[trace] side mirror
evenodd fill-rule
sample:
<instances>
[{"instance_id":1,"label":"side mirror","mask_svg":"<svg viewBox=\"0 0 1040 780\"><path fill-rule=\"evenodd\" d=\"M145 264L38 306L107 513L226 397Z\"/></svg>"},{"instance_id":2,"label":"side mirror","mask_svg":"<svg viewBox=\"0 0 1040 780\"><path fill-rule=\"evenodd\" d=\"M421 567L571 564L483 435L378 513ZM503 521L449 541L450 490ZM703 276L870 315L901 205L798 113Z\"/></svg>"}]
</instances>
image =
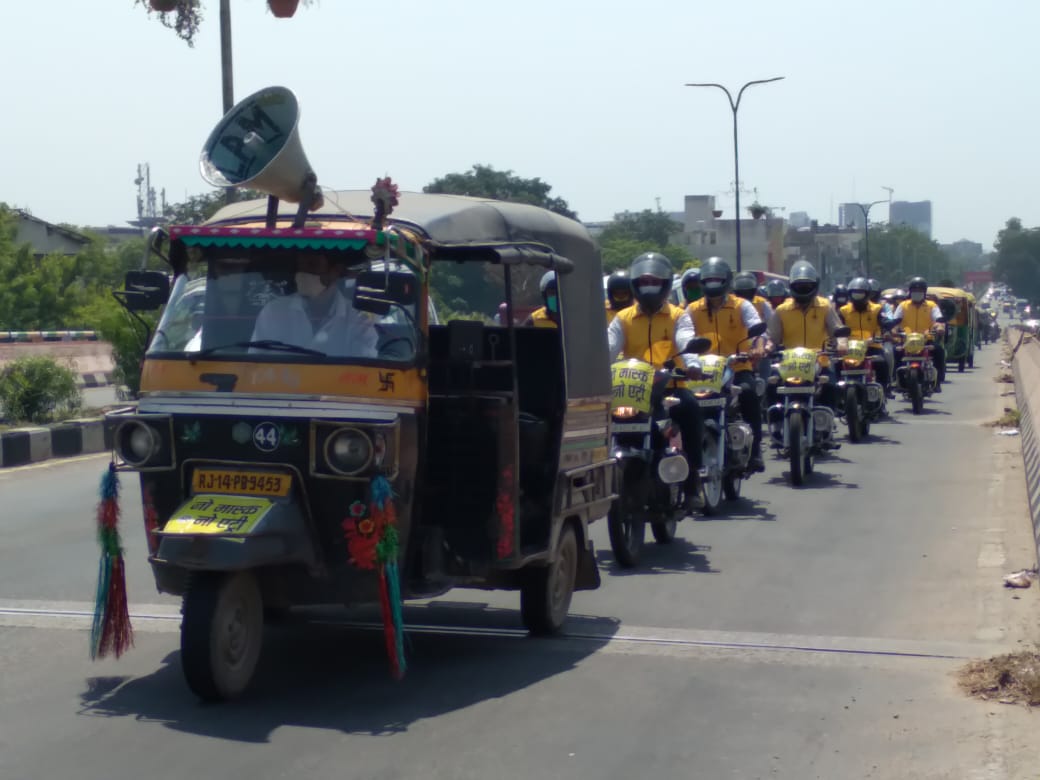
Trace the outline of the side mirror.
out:
<instances>
[{"instance_id":1,"label":"side mirror","mask_svg":"<svg viewBox=\"0 0 1040 780\"><path fill-rule=\"evenodd\" d=\"M899 321L894 319L888 318L879 318L879 324L882 331L885 332L889 331L897 325Z\"/></svg>"},{"instance_id":2,"label":"side mirror","mask_svg":"<svg viewBox=\"0 0 1040 780\"><path fill-rule=\"evenodd\" d=\"M767 325L764 321L759 323L748 328L748 338L757 338L767 331Z\"/></svg>"},{"instance_id":3,"label":"side mirror","mask_svg":"<svg viewBox=\"0 0 1040 780\"><path fill-rule=\"evenodd\" d=\"M168 275L163 271L140 270L126 272L124 290L118 292L118 296L126 309L133 312L157 310L168 301L170 294L170 283Z\"/></svg>"},{"instance_id":4,"label":"side mirror","mask_svg":"<svg viewBox=\"0 0 1040 780\"><path fill-rule=\"evenodd\" d=\"M686 343L680 354L701 354L709 350L712 344L711 339L704 337L695 337Z\"/></svg>"},{"instance_id":5,"label":"side mirror","mask_svg":"<svg viewBox=\"0 0 1040 780\"><path fill-rule=\"evenodd\" d=\"M847 326L842 326L835 329L834 334L833 334L835 338L848 338L851 334L851 328Z\"/></svg>"},{"instance_id":6,"label":"side mirror","mask_svg":"<svg viewBox=\"0 0 1040 780\"><path fill-rule=\"evenodd\" d=\"M388 271L369 270L361 273L356 279L353 298L353 305L355 309L379 315L387 315L394 304L405 306L415 304L418 299L418 281L412 273L401 271Z\"/></svg>"}]
</instances>

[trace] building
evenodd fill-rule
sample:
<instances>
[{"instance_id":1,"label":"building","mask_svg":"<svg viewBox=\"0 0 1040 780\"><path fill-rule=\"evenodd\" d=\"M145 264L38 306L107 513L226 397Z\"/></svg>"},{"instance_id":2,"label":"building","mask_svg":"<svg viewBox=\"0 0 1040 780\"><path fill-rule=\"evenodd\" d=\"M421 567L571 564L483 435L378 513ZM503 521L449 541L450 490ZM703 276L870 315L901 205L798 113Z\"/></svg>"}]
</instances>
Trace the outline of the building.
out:
<instances>
[{"instance_id":1,"label":"building","mask_svg":"<svg viewBox=\"0 0 1040 780\"><path fill-rule=\"evenodd\" d=\"M860 258L860 250L863 234L861 229L832 225L819 225L813 221L808 227L788 231L784 243L784 268L781 272L787 274L796 261L805 260L813 264L821 278L820 291L830 292L836 284L844 284L862 273Z\"/></svg>"},{"instance_id":2,"label":"building","mask_svg":"<svg viewBox=\"0 0 1040 780\"><path fill-rule=\"evenodd\" d=\"M714 196L704 195L686 195L684 201L684 210L676 219L683 224L683 231L672 238L672 242L688 249L694 257L702 260L712 256L723 257L736 271L736 237L737 223L735 219L722 219L723 211L717 207ZM784 254L783 243L788 222L783 218L774 216L768 208L760 218L741 218L740 223L742 270L755 270L783 273Z\"/></svg>"},{"instance_id":3,"label":"building","mask_svg":"<svg viewBox=\"0 0 1040 780\"><path fill-rule=\"evenodd\" d=\"M47 255L58 254L69 256L77 254L89 245L91 241L89 237L73 229L50 223L34 216L26 210L12 209L15 220L15 245L31 245L34 257L41 258Z\"/></svg>"},{"instance_id":4,"label":"building","mask_svg":"<svg viewBox=\"0 0 1040 780\"><path fill-rule=\"evenodd\" d=\"M889 221L891 226L905 225L913 228L928 238L932 239L932 206L931 201L910 202L904 201L893 201L890 207L890 217Z\"/></svg>"}]
</instances>

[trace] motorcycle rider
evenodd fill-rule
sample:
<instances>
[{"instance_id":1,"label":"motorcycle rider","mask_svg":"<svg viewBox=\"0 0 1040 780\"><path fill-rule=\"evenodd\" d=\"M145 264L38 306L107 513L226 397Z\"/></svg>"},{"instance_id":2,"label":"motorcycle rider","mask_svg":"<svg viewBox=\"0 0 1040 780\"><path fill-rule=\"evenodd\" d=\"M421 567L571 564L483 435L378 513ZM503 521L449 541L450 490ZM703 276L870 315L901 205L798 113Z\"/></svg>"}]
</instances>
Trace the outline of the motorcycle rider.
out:
<instances>
[{"instance_id":1,"label":"motorcycle rider","mask_svg":"<svg viewBox=\"0 0 1040 780\"><path fill-rule=\"evenodd\" d=\"M689 305L679 323L679 329L690 328L696 335L711 338L712 344L711 353L725 357L735 354L742 347L754 361L764 356L768 343L752 344L748 342L748 329L762 321L753 304L744 297L729 293L730 282L733 277L728 263L718 257L711 257L701 265L701 284L705 297ZM751 427L753 434L752 452L748 465L750 471L764 471L764 463L761 452L762 425L761 404L755 390L756 378L751 361L732 364L733 385L742 388L738 398L742 418Z\"/></svg>"},{"instance_id":2,"label":"motorcycle rider","mask_svg":"<svg viewBox=\"0 0 1040 780\"><path fill-rule=\"evenodd\" d=\"M683 330L677 326L683 314L683 309L668 302L673 278L672 263L665 255L657 252L647 252L635 257L629 271L635 304L619 312L607 328L608 348L612 359L619 354L626 358L634 358L652 363L657 370L668 360L679 353L695 335L689 327ZM693 393L683 388L676 388L668 392L679 399L679 403L668 410L669 414L679 427L690 470L685 487L685 509L688 513L702 505L700 471L702 459L703 418ZM695 370L696 360L692 355L686 361L688 371Z\"/></svg>"},{"instance_id":3,"label":"motorcycle rider","mask_svg":"<svg viewBox=\"0 0 1040 780\"><path fill-rule=\"evenodd\" d=\"M682 293L682 301L680 305L684 307L698 300L702 297L703 293L700 282L700 268L692 268L685 271L682 275L680 284Z\"/></svg>"},{"instance_id":4,"label":"motorcycle rider","mask_svg":"<svg viewBox=\"0 0 1040 780\"><path fill-rule=\"evenodd\" d=\"M817 271L808 261L799 260L792 266L789 278L792 298L777 308L767 327L767 333L772 343L785 349L803 347L814 350L821 350L827 341L834 338L834 331L843 324L827 298L818 295L820 279ZM831 379L820 387L820 402L834 409L836 397L833 367L824 369ZM770 404L775 403L776 392L775 386L770 385Z\"/></svg>"},{"instance_id":5,"label":"motorcycle rider","mask_svg":"<svg viewBox=\"0 0 1040 780\"><path fill-rule=\"evenodd\" d=\"M848 284L850 302L843 306L840 312L844 321L851 329L850 338L867 341L881 337L883 319L881 313L882 305L869 301L870 287L867 278L857 277ZM890 388L891 374L886 360L876 364L876 373L878 382L883 387L887 397L895 397ZM877 354L879 348L871 346L870 351Z\"/></svg>"},{"instance_id":6,"label":"motorcycle rider","mask_svg":"<svg viewBox=\"0 0 1040 780\"><path fill-rule=\"evenodd\" d=\"M547 271L540 280L540 290L544 305L535 310L525 321L523 325L545 328L559 328L559 313L557 280L555 271Z\"/></svg>"},{"instance_id":7,"label":"motorcycle rider","mask_svg":"<svg viewBox=\"0 0 1040 780\"><path fill-rule=\"evenodd\" d=\"M757 280L754 274L750 272L742 272L733 277L732 290L734 294L752 303L762 322L767 322L772 314L772 307L767 299L758 294ZM702 287L704 283L704 268L702 264Z\"/></svg>"},{"instance_id":8,"label":"motorcycle rider","mask_svg":"<svg viewBox=\"0 0 1040 780\"><path fill-rule=\"evenodd\" d=\"M611 274L608 278L607 283L606 310L607 324L613 321L618 312L632 305L633 299L631 284L627 270L619 269Z\"/></svg>"},{"instance_id":9,"label":"motorcycle rider","mask_svg":"<svg viewBox=\"0 0 1040 780\"><path fill-rule=\"evenodd\" d=\"M868 297L871 303L882 304L881 296L882 294L882 287L880 281L872 277L867 279L869 293Z\"/></svg>"},{"instance_id":10,"label":"motorcycle rider","mask_svg":"<svg viewBox=\"0 0 1040 780\"><path fill-rule=\"evenodd\" d=\"M849 300L849 293L846 285L842 284L836 285L832 294L832 304L834 308L840 315L841 311L841 308L847 304Z\"/></svg>"},{"instance_id":11,"label":"motorcycle rider","mask_svg":"<svg viewBox=\"0 0 1040 780\"><path fill-rule=\"evenodd\" d=\"M945 379L946 369L946 356L943 340L945 326L939 321L942 315L938 305L934 302L926 299L928 284L923 277L918 276L911 279L907 287L909 299L901 302L896 309L894 319L899 325L902 332L920 333L926 335L933 344L934 362L938 377L934 393L941 393L941 385ZM933 341L930 331L934 329L936 336Z\"/></svg>"},{"instance_id":12,"label":"motorcycle rider","mask_svg":"<svg viewBox=\"0 0 1040 780\"><path fill-rule=\"evenodd\" d=\"M787 286L781 279L771 279L766 286L766 297L769 302L772 309L774 310L789 298L789 294Z\"/></svg>"}]
</instances>

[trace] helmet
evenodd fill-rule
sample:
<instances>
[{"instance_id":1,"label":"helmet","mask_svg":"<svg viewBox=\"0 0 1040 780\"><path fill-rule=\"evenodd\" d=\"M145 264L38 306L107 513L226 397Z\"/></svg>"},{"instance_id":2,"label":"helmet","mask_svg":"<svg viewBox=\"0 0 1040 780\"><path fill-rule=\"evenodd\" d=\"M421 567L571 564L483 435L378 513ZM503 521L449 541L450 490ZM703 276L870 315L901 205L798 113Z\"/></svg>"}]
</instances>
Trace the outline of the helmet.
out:
<instances>
[{"instance_id":1,"label":"helmet","mask_svg":"<svg viewBox=\"0 0 1040 780\"><path fill-rule=\"evenodd\" d=\"M757 279L753 273L749 272L741 272L734 277L733 286L733 290L735 294L750 301L753 299L757 291Z\"/></svg>"},{"instance_id":2,"label":"helmet","mask_svg":"<svg viewBox=\"0 0 1040 780\"><path fill-rule=\"evenodd\" d=\"M772 279L765 286L765 296L769 301L773 308L783 303L788 297L788 289L784 282L778 279Z\"/></svg>"},{"instance_id":3,"label":"helmet","mask_svg":"<svg viewBox=\"0 0 1040 780\"><path fill-rule=\"evenodd\" d=\"M681 281L682 296L685 303L688 304L698 300L702 294L700 279L701 272L700 268L692 268L687 270L682 274Z\"/></svg>"},{"instance_id":4,"label":"helmet","mask_svg":"<svg viewBox=\"0 0 1040 780\"><path fill-rule=\"evenodd\" d=\"M725 261L718 257L711 257L702 264L700 271L701 284L706 295L710 297L718 297L725 294L733 278L731 269Z\"/></svg>"},{"instance_id":5,"label":"helmet","mask_svg":"<svg viewBox=\"0 0 1040 780\"><path fill-rule=\"evenodd\" d=\"M627 270L620 269L612 273L607 280L607 300L612 310L619 310L631 305L633 299L632 294L632 288Z\"/></svg>"},{"instance_id":6,"label":"helmet","mask_svg":"<svg viewBox=\"0 0 1040 780\"><path fill-rule=\"evenodd\" d=\"M908 284L907 289L910 293L917 291L927 292L928 286L927 282L923 277L917 276L911 279Z\"/></svg>"},{"instance_id":7,"label":"helmet","mask_svg":"<svg viewBox=\"0 0 1040 780\"><path fill-rule=\"evenodd\" d=\"M880 302L882 289L880 281L875 278L869 278L867 281L868 284L869 300L874 303Z\"/></svg>"},{"instance_id":8,"label":"helmet","mask_svg":"<svg viewBox=\"0 0 1040 780\"><path fill-rule=\"evenodd\" d=\"M635 258L630 267L630 276L634 296L644 311L648 313L656 313L666 301L671 291L673 268L671 261L663 254L655 252L646 252Z\"/></svg>"},{"instance_id":9,"label":"helmet","mask_svg":"<svg viewBox=\"0 0 1040 780\"><path fill-rule=\"evenodd\" d=\"M836 285L832 294L832 300L836 306L841 306L848 302L849 298L849 294L848 290L844 284Z\"/></svg>"},{"instance_id":10,"label":"helmet","mask_svg":"<svg viewBox=\"0 0 1040 780\"><path fill-rule=\"evenodd\" d=\"M849 282L848 288L848 296L857 309L864 307L869 298L870 292L869 281L863 277L858 277Z\"/></svg>"},{"instance_id":11,"label":"helmet","mask_svg":"<svg viewBox=\"0 0 1040 780\"><path fill-rule=\"evenodd\" d=\"M544 298L548 289L557 287L556 275L555 271L547 271L542 277L540 281L540 292Z\"/></svg>"},{"instance_id":12,"label":"helmet","mask_svg":"<svg viewBox=\"0 0 1040 780\"><path fill-rule=\"evenodd\" d=\"M807 261L800 260L793 264L789 277L790 283L791 295L797 303L805 304L814 300L819 289L819 276L812 264Z\"/></svg>"}]
</instances>

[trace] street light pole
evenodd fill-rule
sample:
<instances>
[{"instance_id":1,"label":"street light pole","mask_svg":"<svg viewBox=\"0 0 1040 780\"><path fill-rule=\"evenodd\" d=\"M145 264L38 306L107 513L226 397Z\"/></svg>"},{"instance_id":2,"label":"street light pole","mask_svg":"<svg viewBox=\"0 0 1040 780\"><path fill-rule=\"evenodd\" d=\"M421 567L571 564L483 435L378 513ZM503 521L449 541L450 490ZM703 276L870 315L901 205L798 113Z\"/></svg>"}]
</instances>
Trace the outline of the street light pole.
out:
<instances>
[{"instance_id":1,"label":"street light pole","mask_svg":"<svg viewBox=\"0 0 1040 780\"><path fill-rule=\"evenodd\" d=\"M223 114L225 115L234 107L233 65L232 56L231 25L230 0L220 0L219 11L222 87ZM234 187L228 187L225 191L225 197L228 204L235 202L236 197Z\"/></svg>"},{"instance_id":2,"label":"street light pole","mask_svg":"<svg viewBox=\"0 0 1040 780\"><path fill-rule=\"evenodd\" d=\"M767 79L749 81L740 88L735 102L730 91L723 85L716 83L688 83L684 86L695 87L712 87L720 89L726 94L731 108L733 120L733 133L735 190L736 250L736 269L738 273L742 270L741 233L740 222L740 188L738 142L738 126L737 115L743 93L748 87L758 84L764 84L782 80L784 76Z\"/></svg>"},{"instance_id":3,"label":"street light pole","mask_svg":"<svg viewBox=\"0 0 1040 780\"><path fill-rule=\"evenodd\" d=\"M864 217L864 272L868 278L870 276L869 247L869 212L872 207L879 204L889 202L885 200L877 200L865 206L860 203L854 204L859 207Z\"/></svg>"}]
</instances>

